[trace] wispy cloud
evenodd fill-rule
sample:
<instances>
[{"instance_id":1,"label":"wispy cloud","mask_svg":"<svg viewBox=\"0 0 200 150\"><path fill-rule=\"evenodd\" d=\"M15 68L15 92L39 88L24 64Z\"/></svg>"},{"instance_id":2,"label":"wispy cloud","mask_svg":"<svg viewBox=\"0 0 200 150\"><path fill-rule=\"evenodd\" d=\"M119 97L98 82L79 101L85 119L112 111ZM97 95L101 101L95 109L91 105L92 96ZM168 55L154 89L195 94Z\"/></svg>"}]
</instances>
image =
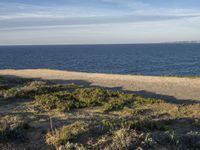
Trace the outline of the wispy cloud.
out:
<instances>
[{"instance_id":1,"label":"wispy cloud","mask_svg":"<svg viewBox=\"0 0 200 150\"><path fill-rule=\"evenodd\" d=\"M19 0L2 0L0 3L0 40L4 40L6 36L8 41L12 36L18 38L23 32L25 36L32 36L32 39L36 37L35 30L42 33L45 29L45 33L52 37L52 41L54 36L62 37L71 36L66 38L69 39L76 33L77 39L81 34L94 33L101 31L102 39L104 39L103 35L107 35L108 29L111 36L119 32L125 36L123 37L129 36L130 40L132 35L137 31L139 36L139 32L144 33L145 37L155 37L152 28L156 25L158 25L159 32L168 35L169 29L167 29L168 25L173 29L174 34L179 34L185 30L190 31L191 36L197 37L196 32L199 25L200 11L197 7L193 8L185 6L181 8L179 5L172 7L167 7L163 5L154 5L155 1L139 0L63 0L42 0L41 2L38 0L33 1ZM163 30L162 24L166 24ZM66 35L64 35L64 31L68 31ZM146 33L152 34L147 36ZM180 30L180 26L182 26L181 32ZM93 40L95 36L89 40ZM168 0L172 2L174 0Z\"/></svg>"},{"instance_id":2,"label":"wispy cloud","mask_svg":"<svg viewBox=\"0 0 200 150\"><path fill-rule=\"evenodd\" d=\"M149 8L151 6L147 3L146 3L136 0L99 0L106 3L114 4L112 5L117 5L121 7L125 7L131 9Z\"/></svg>"},{"instance_id":3,"label":"wispy cloud","mask_svg":"<svg viewBox=\"0 0 200 150\"><path fill-rule=\"evenodd\" d=\"M53 19L50 17L45 18L41 16L42 17L37 17L37 19L33 19L25 18L18 20L20 19L14 19L1 22L0 26L0 30L7 30L16 29L14 30L21 29L27 29L46 28L50 28L66 26L72 26L89 25L108 24L126 23L131 22L129 23L146 22L159 21L168 20L172 20L179 19L196 17L200 17L200 15L180 15L182 16L176 15L131 15L127 15L125 16L108 16L88 17L77 17L59 18L53 17Z\"/></svg>"},{"instance_id":4,"label":"wispy cloud","mask_svg":"<svg viewBox=\"0 0 200 150\"><path fill-rule=\"evenodd\" d=\"M76 6L70 5L60 6L55 8L51 6L42 6L26 4L16 3L0 3L0 7L4 9L0 9L0 30L19 29L41 28L46 27L79 25L103 24L114 23L140 22L146 22L168 20L179 19L195 17L200 17L200 11L196 10L184 9L178 9L158 8L160 9L151 8L148 4L140 2L133 0L123 0L125 1L117 0L98 0L99 2L112 4L132 8L130 9L122 9L119 11L115 9L98 8L94 8L85 6Z\"/></svg>"}]
</instances>

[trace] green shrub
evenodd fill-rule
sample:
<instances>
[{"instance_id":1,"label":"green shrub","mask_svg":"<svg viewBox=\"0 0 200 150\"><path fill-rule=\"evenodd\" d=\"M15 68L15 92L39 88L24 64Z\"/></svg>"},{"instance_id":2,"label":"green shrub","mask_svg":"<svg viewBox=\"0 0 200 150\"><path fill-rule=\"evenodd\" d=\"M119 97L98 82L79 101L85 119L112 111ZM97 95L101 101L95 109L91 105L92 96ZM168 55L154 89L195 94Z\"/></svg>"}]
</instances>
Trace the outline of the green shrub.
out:
<instances>
[{"instance_id":1,"label":"green shrub","mask_svg":"<svg viewBox=\"0 0 200 150\"><path fill-rule=\"evenodd\" d=\"M56 93L47 94L39 95L41 96L36 96L36 99L37 103L47 110L58 109L60 111L68 111L74 108L78 108L81 107L81 106L77 100L76 100L72 94L73 93L65 92L54 92Z\"/></svg>"},{"instance_id":2,"label":"green shrub","mask_svg":"<svg viewBox=\"0 0 200 150\"><path fill-rule=\"evenodd\" d=\"M24 84L32 80L28 79L14 78L12 78L0 77L0 96L5 98L9 98L14 97L18 94L21 89L19 88Z\"/></svg>"},{"instance_id":3,"label":"green shrub","mask_svg":"<svg viewBox=\"0 0 200 150\"><path fill-rule=\"evenodd\" d=\"M49 94L45 94L37 96L36 95L36 99L37 103L47 110L57 109L60 111L68 111L72 109L77 108L91 107L101 105L110 98L118 95L118 93L114 93L114 92L101 89L97 88L80 88L73 92L62 91L60 92L54 92Z\"/></svg>"},{"instance_id":4,"label":"green shrub","mask_svg":"<svg viewBox=\"0 0 200 150\"><path fill-rule=\"evenodd\" d=\"M117 92L109 91L104 89L96 88L80 88L82 89L77 89L74 93L77 99L81 102L87 107L91 107L101 105L111 97L115 97L119 95L118 94Z\"/></svg>"},{"instance_id":5,"label":"green shrub","mask_svg":"<svg viewBox=\"0 0 200 150\"><path fill-rule=\"evenodd\" d=\"M135 98L134 104L136 105L140 105L151 104L162 103L165 101L151 98L145 98L138 96Z\"/></svg>"},{"instance_id":6,"label":"green shrub","mask_svg":"<svg viewBox=\"0 0 200 150\"><path fill-rule=\"evenodd\" d=\"M62 145L66 145L67 143L72 141L73 140L77 139L81 134L86 133L89 129L89 128L88 124L87 124L83 122L78 121L70 125L64 126L58 130L53 133L51 132L47 133L46 140L47 143L51 145L53 145L57 147L61 146Z\"/></svg>"},{"instance_id":7,"label":"green shrub","mask_svg":"<svg viewBox=\"0 0 200 150\"><path fill-rule=\"evenodd\" d=\"M128 105L132 102L133 98L133 95L129 94L121 94L120 96L116 98L112 98L111 100L104 104L102 109L104 113L105 112L109 112L110 111L123 109L125 106L130 106Z\"/></svg>"},{"instance_id":8,"label":"green shrub","mask_svg":"<svg viewBox=\"0 0 200 150\"><path fill-rule=\"evenodd\" d=\"M72 93L75 89L80 88L80 86L73 84L63 85L59 84L55 84L49 83L49 82L26 79L22 79L14 78L11 79L7 78L1 78L0 81L0 94L5 98L21 98L28 99L32 98L32 99L39 95L46 94L54 92L67 91L71 91Z\"/></svg>"},{"instance_id":9,"label":"green shrub","mask_svg":"<svg viewBox=\"0 0 200 150\"><path fill-rule=\"evenodd\" d=\"M51 93L55 92L66 91L74 89L80 87L72 84L68 85L52 84L48 84L47 82L41 81L32 81L27 84L14 87L10 88L11 89L5 90L3 92L4 98L17 98L32 99L39 95Z\"/></svg>"},{"instance_id":10,"label":"green shrub","mask_svg":"<svg viewBox=\"0 0 200 150\"><path fill-rule=\"evenodd\" d=\"M17 97L17 96L21 91L22 90L18 87L13 87L15 88L11 88L7 90L3 90L5 91L2 93L4 98L13 98Z\"/></svg>"},{"instance_id":11,"label":"green shrub","mask_svg":"<svg viewBox=\"0 0 200 150\"><path fill-rule=\"evenodd\" d=\"M42 94L46 94L54 92L65 91L67 90L65 86L61 85L41 85L43 86L36 87L32 89L28 90L30 89L25 89L24 87L20 93L18 93L17 97L22 98L35 98L35 96L42 95Z\"/></svg>"},{"instance_id":12,"label":"green shrub","mask_svg":"<svg viewBox=\"0 0 200 150\"><path fill-rule=\"evenodd\" d=\"M110 100L107 104L106 102L103 107L103 112L108 112L114 110L118 110L123 109L126 103L122 100L120 99L112 99L114 100Z\"/></svg>"},{"instance_id":13,"label":"green shrub","mask_svg":"<svg viewBox=\"0 0 200 150\"><path fill-rule=\"evenodd\" d=\"M38 89L36 88L42 87L40 86L44 85L44 83L39 81L33 81L28 83L24 85L22 85L12 86L12 87L4 91L4 98L32 98L34 93L32 93Z\"/></svg>"}]
</instances>

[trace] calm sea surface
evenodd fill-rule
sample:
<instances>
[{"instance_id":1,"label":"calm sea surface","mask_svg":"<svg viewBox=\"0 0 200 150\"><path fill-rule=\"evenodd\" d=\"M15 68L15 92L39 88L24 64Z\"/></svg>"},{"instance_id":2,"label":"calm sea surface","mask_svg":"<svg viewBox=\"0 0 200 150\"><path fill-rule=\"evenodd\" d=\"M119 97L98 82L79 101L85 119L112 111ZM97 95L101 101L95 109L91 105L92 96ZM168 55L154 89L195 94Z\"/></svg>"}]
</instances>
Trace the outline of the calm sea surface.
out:
<instances>
[{"instance_id":1,"label":"calm sea surface","mask_svg":"<svg viewBox=\"0 0 200 150\"><path fill-rule=\"evenodd\" d=\"M0 46L0 69L17 69L44 68L57 69L71 71L96 72L101 73L130 74L157 75L200 75L200 44L135 44L133 45L87 45L55 46Z\"/></svg>"}]
</instances>

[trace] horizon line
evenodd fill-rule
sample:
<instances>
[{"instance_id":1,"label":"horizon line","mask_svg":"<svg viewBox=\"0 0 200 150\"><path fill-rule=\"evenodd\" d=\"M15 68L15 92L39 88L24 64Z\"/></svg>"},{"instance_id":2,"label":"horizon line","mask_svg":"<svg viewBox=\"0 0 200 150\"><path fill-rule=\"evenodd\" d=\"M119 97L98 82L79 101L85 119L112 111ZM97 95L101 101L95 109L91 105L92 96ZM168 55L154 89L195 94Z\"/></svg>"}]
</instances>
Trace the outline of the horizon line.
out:
<instances>
[{"instance_id":1,"label":"horizon line","mask_svg":"<svg viewBox=\"0 0 200 150\"><path fill-rule=\"evenodd\" d=\"M180 41L164 42L144 42L128 43L98 43L94 44L90 43L83 44L85 43L75 43L69 44L61 43L55 44L57 43L53 44L0 44L0 46L88 46L92 45L90 46L95 45L133 45L148 44L200 44L200 40L195 40L191 41Z\"/></svg>"}]
</instances>

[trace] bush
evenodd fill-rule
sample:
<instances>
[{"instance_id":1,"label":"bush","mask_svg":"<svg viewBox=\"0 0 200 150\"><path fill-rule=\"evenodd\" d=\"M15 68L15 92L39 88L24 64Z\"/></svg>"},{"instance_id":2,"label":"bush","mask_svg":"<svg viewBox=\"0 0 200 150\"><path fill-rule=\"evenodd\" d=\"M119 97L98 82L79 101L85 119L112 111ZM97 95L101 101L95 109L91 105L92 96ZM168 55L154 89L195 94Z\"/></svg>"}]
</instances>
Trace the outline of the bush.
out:
<instances>
[{"instance_id":1,"label":"bush","mask_svg":"<svg viewBox=\"0 0 200 150\"><path fill-rule=\"evenodd\" d=\"M108 102L104 104L102 109L104 113L105 112L109 112L110 111L123 109L124 107L129 105L132 101L133 99L133 95L129 94L123 94L116 98L113 98Z\"/></svg>"},{"instance_id":2,"label":"bush","mask_svg":"<svg viewBox=\"0 0 200 150\"><path fill-rule=\"evenodd\" d=\"M120 96L119 93L101 89L97 88L80 88L73 92L69 92L65 91L51 93L49 94L45 94L37 96L36 95L36 100L38 103L40 105L47 110L57 109L60 111L68 111L72 109L77 108L92 107L101 105L110 99L114 98L117 99L117 95L119 97L121 97L117 102L122 105L125 105L128 101L130 97L131 96L128 96L124 95L124 97ZM121 107L119 106L114 106L117 107Z\"/></svg>"},{"instance_id":3,"label":"bush","mask_svg":"<svg viewBox=\"0 0 200 150\"><path fill-rule=\"evenodd\" d=\"M67 92L55 92L55 93L40 95L41 96L36 96L36 100L38 104L42 106L43 108L47 110L58 109L60 111L68 111L74 108L78 108L81 107L79 103L71 93Z\"/></svg>"},{"instance_id":4,"label":"bush","mask_svg":"<svg viewBox=\"0 0 200 150\"><path fill-rule=\"evenodd\" d=\"M4 98L13 98L17 97L17 96L21 91L22 90L18 87L14 87L16 88L11 88L7 90L4 90L4 92L2 94Z\"/></svg>"},{"instance_id":5,"label":"bush","mask_svg":"<svg viewBox=\"0 0 200 150\"><path fill-rule=\"evenodd\" d=\"M17 98L30 99L34 99L36 95L37 96L39 95L46 94L56 92L64 91L73 90L77 88L79 88L80 87L72 84L68 85L52 84L48 84L47 82L41 81L32 81L27 84L14 87L8 89L3 91L2 96L3 94L4 98Z\"/></svg>"},{"instance_id":6,"label":"bush","mask_svg":"<svg viewBox=\"0 0 200 150\"><path fill-rule=\"evenodd\" d=\"M138 96L135 98L134 104L137 105L153 104L164 103L164 102L165 101L156 99L150 98L145 98Z\"/></svg>"},{"instance_id":7,"label":"bush","mask_svg":"<svg viewBox=\"0 0 200 150\"><path fill-rule=\"evenodd\" d=\"M24 85L18 85L13 87L13 86L10 88L4 91L4 98L33 98L34 93L32 92L35 91L40 87L45 85L45 82L39 81L33 81L31 82L30 82Z\"/></svg>"},{"instance_id":8,"label":"bush","mask_svg":"<svg viewBox=\"0 0 200 150\"><path fill-rule=\"evenodd\" d=\"M116 92L106 90L98 88L80 88L82 89L77 89L74 93L77 99L81 102L87 107L91 107L101 105L111 97L115 97L118 96L118 93Z\"/></svg>"},{"instance_id":9,"label":"bush","mask_svg":"<svg viewBox=\"0 0 200 150\"><path fill-rule=\"evenodd\" d=\"M47 144L53 145L57 147L61 146L62 145L66 145L67 143L72 141L73 140L77 139L79 135L80 135L87 132L89 129L89 128L88 124L87 124L83 122L76 122L70 125L64 126L58 130L53 133L51 132L47 133L46 140Z\"/></svg>"},{"instance_id":10,"label":"bush","mask_svg":"<svg viewBox=\"0 0 200 150\"><path fill-rule=\"evenodd\" d=\"M46 94L54 92L65 91L67 91L66 87L62 85L42 85L38 87L33 87L32 89L28 89L27 87L27 89L23 87L21 91L21 93L20 91L16 97L23 98L35 98L35 96L42 95L42 94Z\"/></svg>"}]
</instances>

